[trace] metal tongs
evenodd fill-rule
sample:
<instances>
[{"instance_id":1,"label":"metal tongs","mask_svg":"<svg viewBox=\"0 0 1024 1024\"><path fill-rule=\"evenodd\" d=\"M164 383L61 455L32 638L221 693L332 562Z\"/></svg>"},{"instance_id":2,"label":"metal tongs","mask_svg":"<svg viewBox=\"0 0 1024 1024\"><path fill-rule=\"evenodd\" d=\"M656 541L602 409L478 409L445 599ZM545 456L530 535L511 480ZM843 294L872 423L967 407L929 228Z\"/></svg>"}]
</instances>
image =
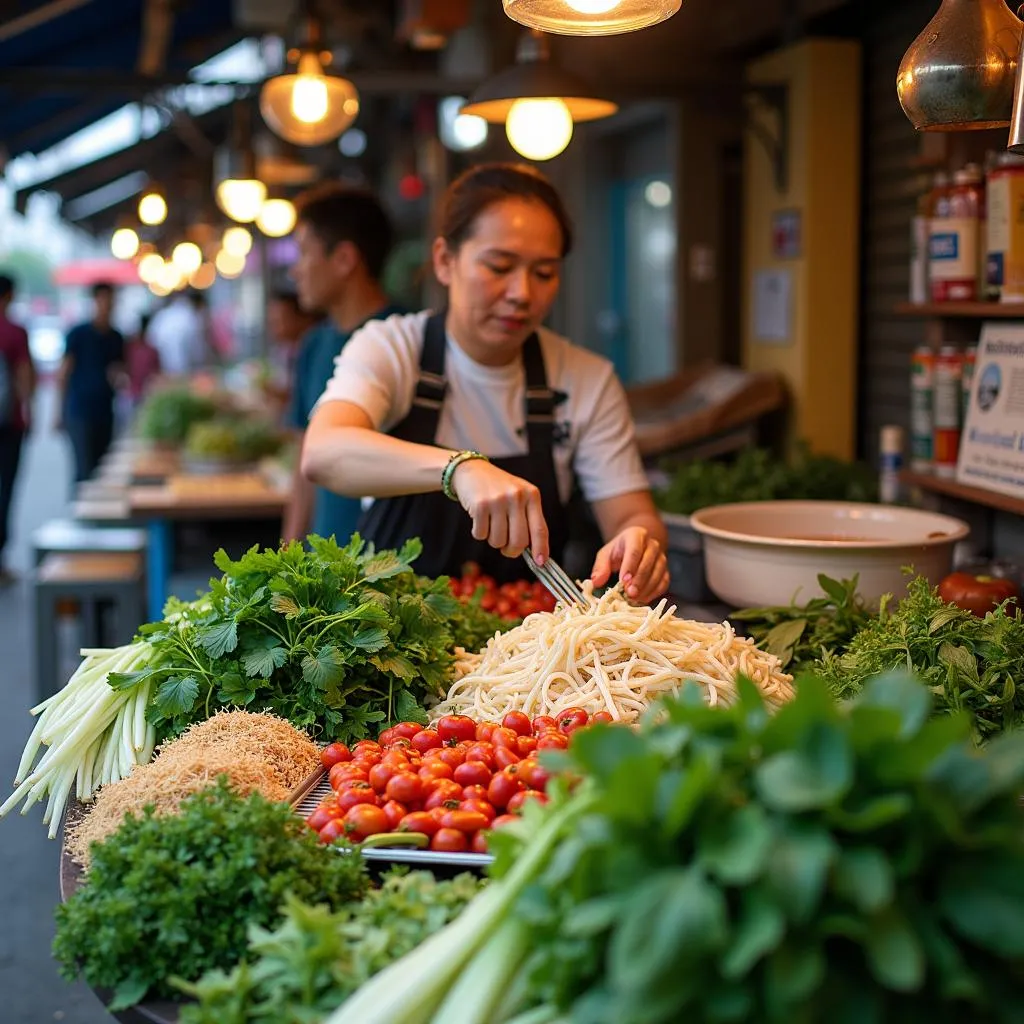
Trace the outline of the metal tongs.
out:
<instances>
[{"instance_id":1,"label":"metal tongs","mask_svg":"<svg viewBox=\"0 0 1024 1024\"><path fill-rule=\"evenodd\" d=\"M543 565L539 565L528 548L523 551L523 558L532 572L546 589L559 601L568 606L577 605L585 609L588 603L583 592L560 565L549 557Z\"/></svg>"}]
</instances>

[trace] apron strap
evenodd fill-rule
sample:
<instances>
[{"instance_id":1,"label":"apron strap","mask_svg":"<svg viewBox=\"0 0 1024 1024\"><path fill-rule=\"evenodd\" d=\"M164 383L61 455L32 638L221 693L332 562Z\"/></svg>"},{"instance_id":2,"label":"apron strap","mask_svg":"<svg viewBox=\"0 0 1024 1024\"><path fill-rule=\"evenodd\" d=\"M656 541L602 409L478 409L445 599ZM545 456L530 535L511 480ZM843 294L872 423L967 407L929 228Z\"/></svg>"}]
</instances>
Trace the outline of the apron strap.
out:
<instances>
[{"instance_id":1,"label":"apron strap","mask_svg":"<svg viewBox=\"0 0 1024 1024\"><path fill-rule=\"evenodd\" d=\"M440 416L447 390L447 383L444 375L446 342L445 311L443 310L430 316L425 324L423 345L420 361L419 375L411 408L406 418L400 425L400 435L406 439L429 444L435 442Z\"/></svg>"},{"instance_id":2,"label":"apron strap","mask_svg":"<svg viewBox=\"0 0 1024 1024\"><path fill-rule=\"evenodd\" d=\"M542 459L553 457L555 394L548 386L546 369L538 336L535 332L527 339L522 352L526 382L526 428L529 455Z\"/></svg>"}]
</instances>

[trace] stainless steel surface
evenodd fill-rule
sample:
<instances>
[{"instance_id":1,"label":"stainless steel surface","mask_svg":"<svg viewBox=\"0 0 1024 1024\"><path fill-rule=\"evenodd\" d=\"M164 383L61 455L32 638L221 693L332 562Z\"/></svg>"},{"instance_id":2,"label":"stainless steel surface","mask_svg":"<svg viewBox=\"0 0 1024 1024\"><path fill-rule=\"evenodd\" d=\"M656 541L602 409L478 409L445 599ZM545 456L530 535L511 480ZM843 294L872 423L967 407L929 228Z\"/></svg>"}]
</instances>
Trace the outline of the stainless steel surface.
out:
<instances>
[{"instance_id":1,"label":"stainless steel surface","mask_svg":"<svg viewBox=\"0 0 1024 1024\"><path fill-rule=\"evenodd\" d=\"M1024 77L1021 73L1021 69L1024 65L1024 33L1022 33L1021 46L1017 64L1017 73L1014 92L1010 129L1010 136L1007 149L1015 153L1024 153ZM1018 10L1018 17L1024 18L1024 4Z\"/></svg>"},{"instance_id":2,"label":"stainless steel surface","mask_svg":"<svg viewBox=\"0 0 1024 1024\"><path fill-rule=\"evenodd\" d=\"M943 0L939 10L904 55L897 78L897 92L904 111L917 130L957 130L998 128L1010 125L1022 32L1021 22L1002 0Z\"/></svg>"},{"instance_id":3,"label":"stainless steel surface","mask_svg":"<svg viewBox=\"0 0 1024 1024\"><path fill-rule=\"evenodd\" d=\"M553 559L548 558L543 565L539 565L534 558L530 550L526 549L523 553L524 559L533 573L548 591L558 600L567 605L575 604L585 608L587 603L582 590Z\"/></svg>"}]
</instances>

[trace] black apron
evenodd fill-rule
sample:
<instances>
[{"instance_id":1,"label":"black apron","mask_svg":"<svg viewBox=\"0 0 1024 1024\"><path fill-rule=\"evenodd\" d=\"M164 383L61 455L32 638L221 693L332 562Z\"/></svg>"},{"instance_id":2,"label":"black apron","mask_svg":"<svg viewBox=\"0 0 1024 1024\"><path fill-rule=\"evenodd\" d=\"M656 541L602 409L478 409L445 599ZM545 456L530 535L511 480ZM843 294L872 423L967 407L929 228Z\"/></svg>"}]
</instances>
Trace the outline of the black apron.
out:
<instances>
[{"instance_id":1,"label":"black apron","mask_svg":"<svg viewBox=\"0 0 1024 1024\"><path fill-rule=\"evenodd\" d=\"M472 520L459 503L450 500L440 492L377 499L361 518L359 533L379 549L397 548L414 536L423 541L423 552L416 564L416 571L427 576L461 575L463 565L470 560L480 564L482 571L500 583L532 578L522 558L509 559L485 542L472 537ZM526 382L525 402L528 454L491 459L494 465L535 485L539 489L550 539L550 556L561 559L569 534L569 519L559 494L553 453L555 394L549 389L540 342L535 332L527 340L522 351ZM431 316L426 322L418 383L410 412L388 435L418 444L434 445L447 387L445 376L446 316L444 312Z\"/></svg>"}]
</instances>

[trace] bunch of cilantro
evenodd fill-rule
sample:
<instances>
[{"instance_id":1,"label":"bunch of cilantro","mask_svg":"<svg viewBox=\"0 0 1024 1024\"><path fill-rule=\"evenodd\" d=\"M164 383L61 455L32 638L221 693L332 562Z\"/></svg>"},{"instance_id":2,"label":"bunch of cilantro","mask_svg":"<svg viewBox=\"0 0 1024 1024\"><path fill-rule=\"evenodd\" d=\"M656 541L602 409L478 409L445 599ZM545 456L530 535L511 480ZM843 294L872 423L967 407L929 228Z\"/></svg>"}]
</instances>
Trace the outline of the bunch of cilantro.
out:
<instances>
[{"instance_id":1,"label":"bunch of cilantro","mask_svg":"<svg viewBox=\"0 0 1024 1024\"><path fill-rule=\"evenodd\" d=\"M485 631L499 629L500 619L462 605L450 595L447 577L427 581L411 568L422 547L419 541L410 541L399 551L375 551L356 536L343 548L333 538L309 537L310 551L296 541L278 550L253 548L235 562L220 550L214 560L224 576L211 580L209 593L193 603L172 602L163 621L141 627L140 636L155 650L149 666L142 672L111 678L111 686L131 686L151 675L156 684L149 715L162 739L175 734L226 706L275 713L324 740L349 742L365 737L376 724L400 720L426 721L424 702L447 692L454 646L476 643Z\"/></svg>"},{"instance_id":2,"label":"bunch of cilantro","mask_svg":"<svg viewBox=\"0 0 1024 1024\"><path fill-rule=\"evenodd\" d=\"M450 880L438 880L428 872L403 873L397 869L385 876L379 889L371 889L363 900L333 912L327 906L310 906L291 898L285 906L283 920L275 930L252 928L247 959L230 972L210 971L198 983L181 986L199 1001L182 1008L181 1024L279 1024L286 1021L321 1021L372 976L412 950L455 918L480 889L483 881L467 873Z\"/></svg>"},{"instance_id":3,"label":"bunch of cilantro","mask_svg":"<svg viewBox=\"0 0 1024 1024\"><path fill-rule=\"evenodd\" d=\"M156 818L149 809L141 818L129 815L117 831L91 849L91 868L81 888L57 910L57 928L53 951L69 981L80 974L91 987L112 993L111 1010L118 1011L148 998L173 996L172 976L194 981L211 969L230 969L246 956L249 927L273 927L279 922L286 898L338 908L364 895L368 880L360 856L343 856L323 845L286 803L272 803L256 793L246 798L233 794L223 777L215 786L183 801L179 815Z\"/></svg>"}]
</instances>

